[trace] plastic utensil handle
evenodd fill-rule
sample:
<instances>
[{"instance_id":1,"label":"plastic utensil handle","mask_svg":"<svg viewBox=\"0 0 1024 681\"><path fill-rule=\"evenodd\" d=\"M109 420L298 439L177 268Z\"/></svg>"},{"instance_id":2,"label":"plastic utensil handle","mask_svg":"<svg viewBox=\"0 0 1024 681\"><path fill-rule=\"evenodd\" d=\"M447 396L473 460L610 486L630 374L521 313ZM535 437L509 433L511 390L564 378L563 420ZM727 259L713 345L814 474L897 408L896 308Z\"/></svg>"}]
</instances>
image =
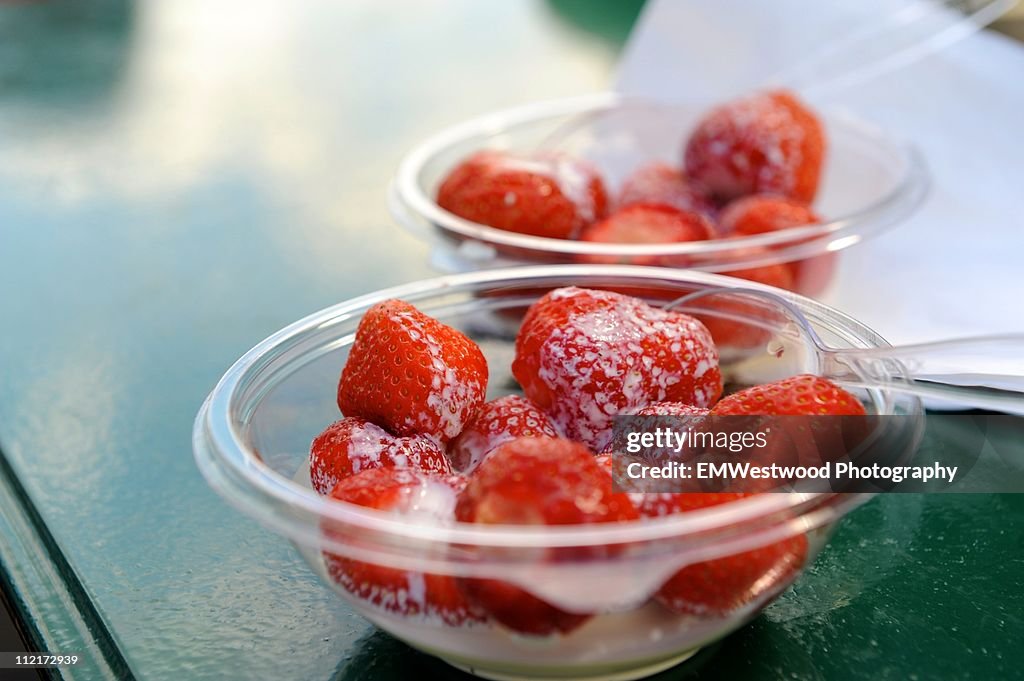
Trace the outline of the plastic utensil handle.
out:
<instances>
[{"instance_id":1,"label":"plastic utensil handle","mask_svg":"<svg viewBox=\"0 0 1024 681\"><path fill-rule=\"evenodd\" d=\"M906 65L965 37L992 22L1015 4L1016 0L912 0L897 10L831 44L828 48L778 72L766 80L766 86L784 86L801 91L804 95L817 96L845 89L852 85Z\"/></svg>"},{"instance_id":2,"label":"plastic utensil handle","mask_svg":"<svg viewBox=\"0 0 1024 681\"><path fill-rule=\"evenodd\" d=\"M998 411L1021 412L1024 408L1024 333L959 339L875 349L825 349L823 354L825 374L858 382L858 376L886 383L886 387L926 397L949 400ZM893 359L902 363L902 368L894 364Z\"/></svg>"}]
</instances>

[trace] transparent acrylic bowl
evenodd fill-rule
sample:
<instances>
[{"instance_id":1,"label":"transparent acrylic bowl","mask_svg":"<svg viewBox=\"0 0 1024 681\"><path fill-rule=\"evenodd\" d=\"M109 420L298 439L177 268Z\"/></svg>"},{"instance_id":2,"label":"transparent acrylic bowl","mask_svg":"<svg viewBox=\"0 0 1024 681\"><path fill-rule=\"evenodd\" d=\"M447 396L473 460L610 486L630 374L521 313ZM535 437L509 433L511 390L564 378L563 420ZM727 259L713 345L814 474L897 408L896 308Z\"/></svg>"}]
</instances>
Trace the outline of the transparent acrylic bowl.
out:
<instances>
[{"instance_id":1,"label":"transparent acrylic bowl","mask_svg":"<svg viewBox=\"0 0 1024 681\"><path fill-rule=\"evenodd\" d=\"M584 97L537 103L486 115L441 131L416 147L403 159L390 188L389 204L395 220L435 246L433 261L443 271L456 272L523 264L590 262L596 256L627 264L658 264L722 273L770 264L800 261L807 264L797 270L795 291L809 295L819 294L829 283L834 264L828 256L898 224L920 204L927 192L928 176L922 159L910 145L896 140L870 124L839 111L821 112L829 146L815 210L829 220L825 223L747 237L667 244L608 244L548 238L515 233L468 221L441 208L435 201L437 189L449 171L470 154L481 149L501 149L527 153L542 148L555 148L595 162L613 193L625 175L643 163L658 160L679 165L685 138L710 104L668 105L606 93Z\"/></svg>"},{"instance_id":2,"label":"transparent acrylic bowl","mask_svg":"<svg viewBox=\"0 0 1024 681\"><path fill-rule=\"evenodd\" d=\"M662 583L682 566L751 550L801 533L808 537L808 563L825 543L832 524L870 496L862 494L786 493L760 495L729 504L672 517L607 525L548 527L408 524L384 513L322 498L310 488L306 463L311 439L338 416L335 388L361 316L371 305L389 298L401 298L473 337L482 347L490 366L489 398L517 391L509 370L514 340L524 307L551 288L568 285L621 288L648 292L661 301L708 287L748 283L712 274L650 267L567 265L517 268L451 275L385 290L338 304L292 324L255 346L228 370L200 409L194 428L195 457L205 479L232 504L292 541L317 574L367 619L409 644L486 678L637 678L671 666L751 619L795 578L796 574L764 586L742 607L723 615L674 615L649 599ZM492 623L453 627L434 619L397 617L349 595L326 575L323 551L359 560L416 572L507 580L563 609L598 614L573 633L540 638L518 635ZM788 294L826 342L838 347L876 347L887 343L855 320L812 300ZM888 420L903 440L922 424L921 403L885 389L885 377L877 377L879 385L860 393L870 412L908 417ZM749 382L816 370L812 360L796 354L769 366L722 366L732 381ZM558 547L617 546L619 551L573 551L571 560L547 561L543 554Z\"/></svg>"}]
</instances>

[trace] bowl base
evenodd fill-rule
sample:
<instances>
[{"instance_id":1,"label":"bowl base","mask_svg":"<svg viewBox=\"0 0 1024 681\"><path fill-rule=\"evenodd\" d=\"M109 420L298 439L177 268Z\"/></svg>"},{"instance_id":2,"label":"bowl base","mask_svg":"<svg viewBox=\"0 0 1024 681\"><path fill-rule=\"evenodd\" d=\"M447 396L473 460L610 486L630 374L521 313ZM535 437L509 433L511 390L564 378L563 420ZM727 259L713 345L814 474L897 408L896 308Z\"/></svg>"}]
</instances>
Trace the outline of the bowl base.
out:
<instances>
[{"instance_id":1,"label":"bowl base","mask_svg":"<svg viewBox=\"0 0 1024 681\"><path fill-rule=\"evenodd\" d=\"M544 671L524 669L518 672L508 670L484 668L441 657L444 662L462 671L475 676L496 681L536 681L540 679L572 679L576 681L630 681L647 677L659 673L675 666L690 658L701 649L695 648L672 657L636 667L611 671L603 673L594 673L592 669L586 669L581 675L574 674L572 668L563 668L545 675Z\"/></svg>"}]
</instances>

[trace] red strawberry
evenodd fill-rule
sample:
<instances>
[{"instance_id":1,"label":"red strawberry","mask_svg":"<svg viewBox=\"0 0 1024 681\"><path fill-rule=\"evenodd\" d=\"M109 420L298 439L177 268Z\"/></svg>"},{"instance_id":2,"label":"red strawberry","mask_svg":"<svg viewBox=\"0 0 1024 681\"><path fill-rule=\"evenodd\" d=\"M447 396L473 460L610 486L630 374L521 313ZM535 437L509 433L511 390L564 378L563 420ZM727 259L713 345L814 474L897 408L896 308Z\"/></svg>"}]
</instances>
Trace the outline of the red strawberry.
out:
<instances>
[{"instance_id":1,"label":"red strawberry","mask_svg":"<svg viewBox=\"0 0 1024 681\"><path fill-rule=\"evenodd\" d=\"M763 314L760 307L739 301L721 300L716 309L721 315L709 314L696 315L709 331L723 356L728 356L732 350L743 350L765 345L772 336L771 332L756 324L759 314ZM775 263L759 266L722 272L722 274L787 290L794 290L795 286L792 266L788 263ZM722 315L731 315L747 319L749 322L736 319L730 319Z\"/></svg>"},{"instance_id":2,"label":"red strawberry","mask_svg":"<svg viewBox=\"0 0 1024 681\"><path fill-rule=\"evenodd\" d=\"M708 409L675 402L656 402L642 408L630 411L623 414L634 417L630 422L630 432L643 432L670 425L674 427L690 426L697 427L709 413ZM644 459L650 461L669 458L680 460L679 455L674 454L674 449L662 451L655 447L648 447L637 453L643 455ZM617 434L603 449L601 455L617 452L626 452L627 443Z\"/></svg>"},{"instance_id":3,"label":"red strawberry","mask_svg":"<svg viewBox=\"0 0 1024 681\"><path fill-rule=\"evenodd\" d=\"M788 263L775 263L764 265L727 271L722 274L767 285L786 290L793 290L794 284L793 270Z\"/></svg>"},{"instance_id":4,"label":"red strawberry","mask_svg":"<svg viewBox=\"0 0 1024 681\"><path fill-rule=\"evenodd\" d=\"M745 236L770 232L792 227L818 224L822 219L805 203L782 196L759 194L740 198L728 204L719 215L719 225L723 231Z\"/></svg>"},{"instance_id":5,"label":"red strawberry","mask_svg":"<svg viewBox=\"0 0 1024 681\"><path fill-rule=\"evenodd\" d=\"M675 513L675 499L681 494L676 492L652 492L648 491L640 494L632 494L631 498L642 517L664 517ZM683 494L704 494L699 491L684 492Z\"/></svg>"},{"instance_id":6,"label":"red strawberry","mask_svg":"<svg viewBox=\"0 0 1024 681\"><path fill-rule=\"evenodd\" d=\"M549 238L574 238L585 225L604 216L609 201L601 177L591 165L581 160L555 154L533 157L515 156L505 152L487 150L475 153L450 172L439 189L437 200L440 207L467 220L505 230Z\"/></svg>"},{"instance_id":7,"label":"red strawberry","mask_svg":"<svg viewBox=\"0 0 1024 681\"><path fill-rule=\"evenodd\" d=\"M613 522L635 519L639 516L626 495L612 493L607 475L584 446L567 440L543 437L527 437L510 441L497 448L480 465L459 497L455 513L459 521L485 524L554 525ZM470 601L508 628L531 635L546 635L569 632L583 624L591 615L566 612L509 583L491 579L459 579L459 584ZM603 549L589 548L550 552L550 560L600 554Z\"/></svg>"},{"instance_id":8,"label":"red strawberry","mask_svg":"<svg viewBox=\"0 0 1024 681\"><path fill-rule=\"evenodd\" d=\"M825 378L806 374L792 377L775 382L752 387L724 397L712 410L713 415L785 415L790 416L833 415L865 415L865 410L861 402L853 395Z\"/></svg>"},{"instance_id":9,"label":"red strawberry","mask_svg":"<svg viewBox=\"0 0 1024 681\"><path fill-rule=\"evenodd\" d=\"M766 594L776 592L789 584L799 571L807 557L807 540L802 534L749 551L686 566L674 574L657 592L655 599L673 612L700 615L722 615L753 601ZM641 510L644 515L664 515L665 511L679 513L705 508L735 501L749 495L738 493L682 493L678 494L658 495L660 503Z\"/></svg>"},{"instance_id":10,"label":"red strawberry","mask_svg":"<svg viewBox=\"0 0 1024 681\"><path fill-rule=\"evenodd\" d=\"M690 429L700 429L706 422L710 410L685 404L672 402L658 402L632 412L632 416L638 417L636 423L649 425L643 431L670 426L675 430ZM688 446L677 452L675 445L661 449L656 447L646 448L643 452L643 460L655 464L673 461L679 462L691 460L699 451L698 447Z\"/></svg>"},{"instance_id":11,"label":"red strawberry","mask_svg":"<svg viewBox=\"0 0 1024 681\"><path fill-rule=\"evenodd\" d=\"M660 401L680 402L706 407L714 403L722 391L717 351L704 325L686 314L655 308L638 299L616 293L568 287L549 292L530 308L518 334L512 371L528 398L549 414L562 433L600 452L610 439L613 416Z\"/></svg>"},{"instance_id":12,"label":"red strawberry","mask_svg":"<svg viewBox=\"0 0 1024 681\"><path fill-rule=\"evenodd\" d=\"M653 499L665 495L661 493L649 491L650 480L633 478L629 474L629 466L633 463L642 463L641 459L619 452L598 455L595 460L608 477L613 492L624 492L634 507L639 510L641 515L645 515L642 510L650 504Z\"/></svg>"},{"instance_id":13,"label":"red strawberry","mask_svg":"<svg viewBox=\"0 0 1024 681\"><path fill-rule=\"evenodd\" d=\"M622 495L609 495L601 491L595 492L594 487L603 487L604 475L591 452L582 444L565 439L548 437L521 437L498 446L480 465L459 497L455 512L459 521L492 524L562 525L627 520L637 518L635 510Z\"/></svg>"},{"instance_id":14,"label":"red strawberry","mask_svg":"<svg viewBox=\"0 0 1024 681\"><path fill-rule=\"evenodd\" d=\"M872 424L866 419L840 419L827 417L864 417L866 413L862 404L855 396L826 379L811 375L799 375L779 381L751 387L723 398L711 411L716 416L764 416L760 424L746 427L772 433L766 449L754 452L761 460L758 465L773 461L781 465L797 463L806 466L820 466L855 451L871 431ZM743 481L735 481L741 488L752 489Z\"/></svg>"},{"instance_id":15,"label":"red strawberry","mask_svg":"<svg viewBox=\"0 0 1024 681\"><path fill-rule=\"evenodd\" d=\"M429 435L444 443L456 436L484 402L488 375L486 360L476 344L460 332L424 314L404 301L389 300L370 307L360 323L338 386L338 404L343 414L371 421L400 436Z\"/></svg>"},{"instance_id":16,"label":"red strawberry","mask_svg":"<svg viewBox=\"0 0 1024 681\"><path fill-rule=\"evenodd\" d=\"M634 204L616 212L607 218L585 228L579 239L586 242L636 244L661 244L704 240L714 238L715 226L705 217L699 213L678 210L668 206L656 204ZM644 265L672 264L670 258L654 256L622 255L580 255L580 261L601 264L613 264L618 263Z\"/></svg>"},{"instance_id":17,"label":"red strawberry","mask_svg":"<svg viewBox=\"0 0 1024 681\"><path fill-rule=\"evenodd\" d=\"M473 471L488 454L501 444L520 437L558 437L558 433L548 416L522 396L509 395L485 404L457 438L450 443L448 450L449 457L455 469L467 474Z\"/></svg>"},{"instance_id":18,"label":"red strawberry","mask_svg":"<svg viewBox=\"0 0 1024 681\"><path fill-rule=\"evenodd\" d=\"M770 195L754 195L732 201L719 216L721 230L740 236L754 235L794 227L819 224L822 219L806 204L785 197ZM835 252L825 254L804 260L787 262L779 265L791 271L782 281L768 281L764 275L760 277L731 274L811 295L821 292L831 279L835 266Z\"/></svg>"},{"instance_id":19,"label":"red strawberry","mask_svg":"<svg viewBox=\"0 0 1024 681\"><path fill-rule=\"evenodd\" d=\"M372 564L325 552L324 556L329 576L356 598L367 601L388 612L404 616L438 619L448 625L455 626L482 619L482 614L468 603L457 587L454 578L448 575L426 574ZM450 521L458 491L466 482L461 476L440 477L410 469L378 468L363 471L339 482L331 492L331 498L364 507L390 512L411 522L425 522Z\"/></svg>"},{"instance_id":20,"label":"red strawberry","mask_svg":"<svg viewBox=\"0 0 1024 681\"><path fill-rule=\"evenodd\" d=\"M631 412L631 415L638 416L662 416L687 418L700 417L705 417L710 413L708 409L676 402L657 402Z\"/></svg>"},{"instance_id":21,"label":"red strawberry","mask_svg":"<svg viewBox=\"0 0 1024 681\"><path fill-rule=\"evenodd\" d=\"M715 211L715 206L703 191L687 180L682 171L667 164L659 162L654 162L637 169L624 180L616 204L619 209L635 204L660 204L687 212L696 212L711 216Z\"/></svg>"},{"instance_id":22,"label":"red strawberry","mask_svg":"<svg viewBox=\"0 0 1024 681\"><path fill-rule=\"evenodd\" d=\"M638 463L645 466L659 466L672 462L684 462L692 460L699 452L697 447L686 447L678 451L674 445L662 449L656 446L644 447L640 451L631 453L628 448L629 442L623 438L624 433L616 432L614 437L598 458L598 462L614 479L617 488L630 493L630 499L638 509L648 506L661 495L660 490L679 491L692 489L701 490L696 482L677 480L668 481L650 478L632 478L628 475L630 463ZM631 412L629 432L653 432L659 428L670 427L677 431L701 428L711 412L707 409L674 402L657 402Z\"/></svg>"},{"instance_id":23,"label":"red strawberry","mask_svg":"<svg viewBox=\"0 0 1024 681\"><path fill-rule=\"evenodd\" d=\"M687 143L685 151L685 171L690 178L706 187L721 201L753 193L775 193L809 203L815 197L821 172L825 143L822 127L816 116L788 91L774 91L758 94L729 102L716 108L700 121Z\"/></svg>"},{"instance_id":24,"label":"red strawberry","mask_svg":"<svg viewBox=\"0 0 1024 681\"><path fill-rule=\"evenodd\" d=\"M601 454L595 457L595 460L598 464L607 474L614 475L615 465L614 455L610 452Z\"/></svg>"},{"instance_id":25,"label":"red strawberry","mask_svg":"<svg viewBox=\"0 0 1024 681\"><path fill-rule=\"evenodd\" d=\"M378 426L359 418L348 417L335 422L313 440L310 453L310 474L313 487L321 494L328 494L339 481L363 470L384 467L409 468L446 474L451 474L451 467L443 450L437 442L426 436L395 437Z\"/></svg>"},{"instance_id":26,"label":"red strawberry","mask_svg":"<svg viewBox=\"0 0 1024 681\"><path fill-rule=\"evenodd\" d=\"M806 296L813 297L819 296L833 279L835 273L838 253L834 251L813 257L788 263L787 264L793 270L794 282L793 290Z\"/></svg>"}]
</instances>

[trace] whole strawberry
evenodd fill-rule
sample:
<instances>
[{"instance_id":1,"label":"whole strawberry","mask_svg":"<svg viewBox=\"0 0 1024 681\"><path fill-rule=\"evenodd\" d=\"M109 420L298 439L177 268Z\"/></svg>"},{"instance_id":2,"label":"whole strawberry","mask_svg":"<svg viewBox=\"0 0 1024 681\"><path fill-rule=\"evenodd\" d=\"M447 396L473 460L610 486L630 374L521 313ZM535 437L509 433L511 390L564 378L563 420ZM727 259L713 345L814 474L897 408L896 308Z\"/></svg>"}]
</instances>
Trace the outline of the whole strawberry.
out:
<instances>
[{"instance_id":1,"label":"whole strawberry","mask_svg":"<svg viewBox=\"0 0 1024 681\"><path fill-rule=\"evenodd\" d=\"M795 281L792 268L789 263L774 263L726 271L722 274L790 291L794 290Z\"/></svg>"},{"instance_id":2,"label":"whole strawberry","mask_svg":"<svg viewBox=\"0 0 1024 681\"><path fill-rule=\"evenodd\" d=\"M647 497L656 496L652 493L647 493L644 481L635 479L629 475L629 465L640 460L627 454L619 453L604 453L595 457L596 462L609 478L609 482L613 491L620 491L626 493L634 507L639 510Z\"/></svg>"},{"instance_id":3,"label":"whole strawberry","mask_svg":"<svg viewBox=\"0 0 1024 681\"><path fill-rule=\"evenodd\" d=\"M864 406L854 395L824 378L811 375L799 375L775 382L751 387L723 398L712 410L714 416L761 416L760 425L750 427L771 433L767 446L758 453L762 463L794 464L817 467L855 452L871 431L873 424L866 418L837 418L842 417L864 417L866 413Z\"/></svg>"},{"instance_id":4,"label":"whole strawberry","mask_svg":"<svg viewBox=\"0 0 1024 681\"><path fill-rule=\"evenodd\" d=\"M777 195L760 194L740 198L728 204L719 216L719 225L722 230L735 236L749 236L777 231L789 228L819 224L822 218L803 202ZM768 272L762 268L727 274L811 295L821 291L834 275L836 252L827 252L812 258L775 264L766 267L789 270L783 275Z\"/></svg>"},{"instance_id":5,"label":"whole strawberry","mask_svg":"<svg viewBox=\"0 0 1024 681\"><path fill-rule=\"evenodd\" d=\"M803 374L778 381L751 387L722 398L712 409L712 413L718 415L772 415L805 416L825 415L834 416L857 416L865 414L864 406L855 396L827 379L818 376Z\"/></svg>"},{"instance_id":6,"label":"whole strawberry","mask_svg":"<svg viewBox=\"0 0 1024 681\"><path fill-rule=\"evenodd\" d=\"M614 522L637 519L639 515L625 494L612 492L608 476L585 446L567 440L543 437L526 437L510 441L497 448L481 463L458 498L455 515L460 522L507 525L560 525ZM465 578L459 580L460 587L470 601L506 627L521 633L540 636L568 632L582 625L591 615L583 613L570 613L550 604L515 585L495 579ZM567 555L553 548L547 556L548 560L597 556L610 550L599 547L573 548Z\"/></svg>"},{"instance_id":7,"label":"whole strawberry","mask_svg":"<svg viewBox=\"0 0 1024 681\"><path fill-rule=\"evenodd\" d=\"M679 402L708 408L719 397L722 387L717 351L705 326L686 314L658 309L638 299L617 293L568 287L551 291L529 309L517 337L512 372L528 398L549 414L561 433L600 452L610 439L614 416L661 401Z\"/></svg>"},{"instance_id":8,"label":"whole strawberry","mask_svg":"<svg viewBox=\"0 0 1024 681\"><path fill-rule=\"evenodd\" d=\"M806 559L807 541L803 534L748 551L685 566L663 584L654 599L673 612L684 614L719 616L737 609L763 596L778 592L794 579ZM702 493L656 494L656 502L640 510L647 517L687 512L736 501L750 495L738 493Z\"/></svg>"},{"instance_id":9,"label":"whole strawberry","mask_svg":"<svg viewBox=\"0 0 1024 681\"><path fill-rule=\"evenodd\" d=\"M816 116L792 93L780 90L758 94L729 102L714 109L700 121L687 143L684 156L685 171L690 178L707 188L718 200L725 201L753 193L775 193L808 203L814 199L820 178L825 148L825 140L822 127Z\"/></svg>"},{"instance_id":10,"label":"whole strawberry","mask_svg":"<svg viewBox=\"0 0 1024 681\"><path fill-rule=\"evenodd\" d=\"M723 357L728 357L736 351L765 346L772 336L772 332L758 322L772 322L772 315L764 319L766 313L757 305L740 300L727 300L723 298L717 302L714 313L696 315L708 329ZM794 268L791 263L771 263L762 265L723 272L722 274L791 291L795 290Z\"/></svg>"},{"instance_id":11,"label":"whole strawberry","mask_svg":"<svg viewBox=\"0 0 1024 681\"><path fill-rule=\"evenodd\" d=\"M661 162L655 162L636 169L623 182L615 205L620 209L636 204L658 204L674 208L678 210L713 215L716 207L703 190L687 179L681 170Z\"/></svg>"},{"instance_id":12,"label":"whole strawberry","mask_svg":"<svg viewBox=\"0 0 1024 681\"><path fill-rule=\"evenodd\" d=\"M454 468L465 475L471 473L487 455L501 444L520 437L558 437L558 433L549 417L524 397L510 395L485 403L458 437L449 444L448 454Z\"/></svg>"},{"instance_id":13,"label":"whole strawberry","mask_svg":"<svg viewBox=\"0 0 1024 681\"><path fill-rule=\"evenodd\" d=\"M783 196L767 194L758 194L740 198L728 204L719 215L719 225L724 232L745 236L772 232L792 227L812 225L820 223L821 219L806 203Z\"/></svg>"},{"instance_id":14,"label":"whole strawberry","mask_svg":"<svg viewBox=\"0 0 1024 681\"><path fill-rule=\"evenodd\" d=\"M356 598L365 601L392 614L441 621L450 627L484 619L482 613L467 602L451 576L410 571L365 562L326 552L324 556L329 577ZM439 476L407 469L377 468L362 471L339 482L329 494L335 500L390 513L408 522L450 522L457 494L466 481L459 476ZM324 530L329 536L335 531L326 523Z\"/></svg>"},{"instance_id":15,"label":"whole strawberry","mask_svg":"<svg viewBox=\"0 0 1024 681\"><path fill-rule=\"evenodd\" d=\"M451 474L451 467L443 450L437 442L426 436L396 437L374 424L359 418L347 417L332 424L313 440L310 453L310 474L313 487L321 494L328 494L339 481L363 470L386 467L409 468L445 474Z\"/></svg>"},{"instance_id":16,"label":"whole strawberry","mask_svg":"<svg viewBox=\"0 0 1024 681\"><path fill-rule=\"evenodd\" d=\"M699 428L710 413L708 409L675 402L656 402L639 409L633 410L623 414L628 427L617 429L612 440L601 450L601 455L629 452L628 434L652 432L659 428L669 428L678 432L688 429ZM675 444L663 447L649 446L635 452L641 459L650 463L685 460L688 456L696 451L686 447L677 451Z\"/></svg>"},{"instance_id":17,"label":"whole strawberry","mask_svg":"<svg viewBox=\"0 0 1024 681\"><path fill-rule=\"evenodd\" d=\"M531 157L517 156L505 152L486 150L472 155L449 173L438 190L437 201L440 207L464 219L504 230L543 237L567 239L576 237L584 226L604 216L608 205L607 193L600 177L592 166L581 160L555 154Z\"/></svg>"},{"instance_id":18,"label":"whole strawberry","mask_svg":"<svg viewBox=\"0 0 1024 681\"><path fill-rule=\"evenodd\" d=\"M712 239L715 234L714 225L702 214L690 211L681 211L672 207L658 204L634 204L619 210L603 220L586 227L580 236L580 241L599 243L644 244L664 244ZM582 262L601 264L671 265L670 256L622 255L587 255L579 257Z\"/></svg>"},{"instance_id":19,"label":"whole strawberry","mask_svg":"<svg viewBox=\"0 0 1024 681\"><path fill-rule=\"evenodd\" d=\"M646 446L631 453L627 433L651 433L660 428L670 428L678 432L689 429L700 429L709 414L709 410L680 403L668 402L657 402L629 413L629 429L617 433L596 459L599 465L612 477L613 489L627 492L632 503L645 515L643 508L649 508L664 493L660 492L667 487L674 491L685 489L701 489L695 484L681 480L663 481L659 479L630 476L630 465L635 464L645 467L658 467L670 462L683 462L691 460L699 451L695 446L685 446L677 449L674 444L666 447Z\"/></svg>"},{"instance_id":20,"label":"whole strawberry","mask_svg":"<svg viewBox=\"0 0 1024 681\"><path fill-rule=\"evenodd\" d=\"M366 419L399 436L427 435L444 444L456 436L484 402L488 375L486 361L479 347L462 333L424 314L409 304L398 300L387 300L371 307L361 320L339 383L337 399L343 415Z\"/></svg>"},{"instance_id":21,"label":"whole strawberry","mask_svg":"<svg viewBox=\"0 0 1024 681\"><path fill-rule=\"evenodd\" d=\"M631 412L630 415L640 417L675 417L679 419L692 420L695 422L711 413L708 409L677 402L656 402Z\"/></svg>"}]
</instances>

